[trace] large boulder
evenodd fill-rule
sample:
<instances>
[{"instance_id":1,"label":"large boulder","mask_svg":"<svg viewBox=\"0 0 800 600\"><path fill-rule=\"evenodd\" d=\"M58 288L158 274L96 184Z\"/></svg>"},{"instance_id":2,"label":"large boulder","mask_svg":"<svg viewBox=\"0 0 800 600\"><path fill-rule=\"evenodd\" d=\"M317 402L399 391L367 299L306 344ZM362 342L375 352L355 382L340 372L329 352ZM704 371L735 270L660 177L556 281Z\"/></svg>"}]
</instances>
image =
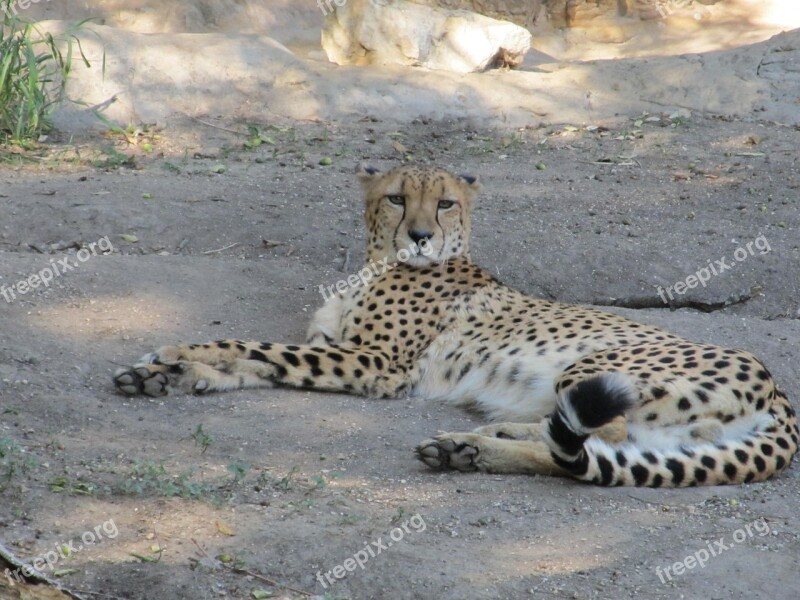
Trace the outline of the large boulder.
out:
<instances>
[{"instance_id":1,"label":"large boulder","mask_svg":"<svg viewBox=\"0 0 800 600\"><path fill-rule=\"evenodd\" d=\"M517 66L530 48L531 35L528 30L512 23L483 16L469 11L438 8L400 0L322 0L322 7L327 13L322 33L322 45L331 61L341 65L398 64L464 73L480 71L499 66Z\"/></svg>"}]
</instances>

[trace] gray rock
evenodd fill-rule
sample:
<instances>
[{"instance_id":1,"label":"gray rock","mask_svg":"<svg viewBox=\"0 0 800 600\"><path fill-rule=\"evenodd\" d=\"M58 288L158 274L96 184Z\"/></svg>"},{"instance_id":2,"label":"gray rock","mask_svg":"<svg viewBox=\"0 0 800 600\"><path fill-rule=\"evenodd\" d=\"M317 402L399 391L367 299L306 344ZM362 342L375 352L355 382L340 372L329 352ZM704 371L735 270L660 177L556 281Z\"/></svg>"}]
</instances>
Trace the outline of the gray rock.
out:
<instances>
[{"instance_id":1,"label":"gray rock","mask_svg":"<svg viewBox=\"0 0 800 600\"><path fill-rule=\"evenodd\" d=\"M323 1L323 8L327 13L322 33L322 44L330 61L343 65L397 64L464 73L480 71L495 67L518 65L530 47L531 35L528 30L512 23L494 19L468 11L430 7L403 0L348 0L339 6L340 0Z\"/></svg>"}]
</instances>

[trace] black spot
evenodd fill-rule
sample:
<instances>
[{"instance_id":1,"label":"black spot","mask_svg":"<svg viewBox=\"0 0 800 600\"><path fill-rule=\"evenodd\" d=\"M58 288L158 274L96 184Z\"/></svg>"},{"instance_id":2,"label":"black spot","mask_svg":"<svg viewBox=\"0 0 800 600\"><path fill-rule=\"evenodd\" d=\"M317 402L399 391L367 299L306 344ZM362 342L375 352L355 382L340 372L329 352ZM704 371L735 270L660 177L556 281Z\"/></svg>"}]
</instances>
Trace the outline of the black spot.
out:
<instances>
[{"instance_id":1,"label":"black spot","mask_svg":"<svg viewBox=\"0 0 800 600\"><path fill-rule=\"evenodd\" d=\"M681 398L678 403L678 408L681 410L686 411L690 409L691 405L690 401L686 398Z\"/></svg>"},{"instance_id":2,"label":"black spot","mask_svg":"<svg viewBox=\"0 0 800 600\"><path fill-rule=\"evenodd\" d=\"M754 458L754 463L759 473L764 472L766 469L766 464L764 460L761 456L757 455Z\"/></svg>"},{"instance_id":3,"label":"black spot","mask_svg":"<svg viewBox=\"0 0 800 600\"><path fill-rule=\"evenodd\" d=\"M694 472L694 476L695 480L701 483L705 482L707 478L707 471L704 469L697 467L699 468L695 468Z\"/></svg>"},{"instance_id":4,"label":"black spot","mask_svg":"<svg viewBox=\"0 0 800 600\"><path fill-rule=\"evenodd\" d=\"M749 457L747 453L743 450L739 449L737 449L734 453L736 457L743 465L747 464Z\"/></svg>"},{"instance_id":5,"label":"black spot","mask_svg":"<svg viewBox=\"0 0 800 600\"><path fill-rule=\"evenodd\" d=\"M290 352L282 352L281 356L282 356L285 361L294 367L298 367L300 363L298 357L294 354Z\"/></svg>"},{"instance_id":6,"label":"black spot","mask_svg":"<svg viewBox=\"0 0 800 600\"><path fill-rule=\"evenodd\" d=\"M360 364L366 368L370 368L370 361L368 356L364 355L360 355L357 357Z\"/></svg>"},{"instance_id":7,"label":"black spot","mask_svg":"<svg viewBox=\"0 0 800 600\"><path fill-rule=\"evenodd\" d=\"M672 481L675 486L679 485L683 480L685 476L685 472L683 464L679 461L675 459L671 458L666 460L666 465L667 469L672 473Z\"/></svg>"},{"instance_id":8,"label":"black spot","mask_svg":"<svg viewBox=\"0 0 800 600\"><path fill-rule=\"evenodd\" d=\"M226 342L217 342L218 347L222 349L228 349L230 348L230 344Z\"/></svg>"},{"instance_id":9,"label":"black spot","mask_svg":"<svg viewBox=\"0 0 800 600\"><path fill-rule=\"evenodd\" d=\"M667 391L664 388L660 387L655 387L651 389L652 396L653 394L654 399L658 400L662 398L667 395Z\"/></svg>"},{"instance_id":10,"label":"black spot","mask_svg":"<svg viewBox=\"0 0 800 600\"><path fill-rule=\"evenodd\" d=\"M785 466L786 462L784 458L781 456L777 456L776 459L776 468L778 471L782 470Z\"/></svg>"},{"instance_id":11,"label":"black spot","mask_svg":"<svg viewBox=\"0 0 800 600\"><path fill-rule=\"evenodd\" d=\"M337 377L342 377L344 376L344 372L342 368L338 366L333 367L333 374Z\"/></svg>"},{"instance_id":12,"label":"black spot","mask_svg":"<svg viewBox=\"0 0 800 600\"><path fill-rule=\"evenodd\" d=\"M706 455L701 458L701 462L707 469L714 470L716 466L716 460L710 456Z\"/></svg>"},{"instance_id":13,"label":"black spot","mask_svg":"<svg viewBox=\"0 0 800 600\"><path fill-rule=\"evenodd\" d=\"M649 477L649 470L644 465L634 464L630 470L632 475L637 486L641 486L645 484Z\"/></svg>"},{"instance_id":14,"label":"black spot","mask_svg":"<svg viewBox=\"0 0 800 600\"><path fill-rule=\"evenodd\" d=\"M737 468L734 464L730 463L726 463L723 470L725 474L729 479L734 480L738 472Z\"/></svg>"},{"instance_id":15,"label":"black spot","mask_svg":"<svg viewBox=\"0 0 800 600\"><path fill-rule=\"evenodd\" d=\"M341 354L333 352L329 352L327 355L329 359L333 360L332 361L340 363L344 361L344 356Z\"/></svg>"},{"instance_id":16,"label":"black spot","mask_svg":"<svg viewBox=\"0 0 800 600\"><path fill-rule=\"evenodd\" d=\"M613 467L610 461L602 455L597 455L597 463L601 473L601 485L610 485L613 479Z\"/></svg>"},{"instance_id":17,"label":"black spot","mask_svg":"<svg viewBox=\"0 0 800 600\"><path fill-rule=\"evenodd\" d=\"M253 360L257 360L263 362L269 362L265 354L257 350L252 349L248 355L248 359Z\"/></svg>"},{"instance_id":18,"label":"black spot","mask_svg":"<svg viewBox=\"0 0 800 600\"><path fill-rule=\"evenodd\" d=\"M643 452L642 455L648 463L653 464L657 464L658 460L654 454L650 452Z\"/></svg>"},{"instance_id":19,"label":"black spot","mask_svg":"<svg viewBox=\"0 0 800 600\"><path fill-rule=\"evenodd\" d=\"M626 466L627 462L627 459L622 451L617 451L616 454L616 458L618 465L622 467Z\"/></svg>"},{"instance_id":20,"label":"black spot","mask_svg":"<svg viewBox=\"0 0 800 600\"><path fill-rule=\"evenodd\" d=\"M652 482L649 487L657 488L661 487L663 484L663 479L662 475L658 474L655 474Z\"/></svg>"}]
</instances>

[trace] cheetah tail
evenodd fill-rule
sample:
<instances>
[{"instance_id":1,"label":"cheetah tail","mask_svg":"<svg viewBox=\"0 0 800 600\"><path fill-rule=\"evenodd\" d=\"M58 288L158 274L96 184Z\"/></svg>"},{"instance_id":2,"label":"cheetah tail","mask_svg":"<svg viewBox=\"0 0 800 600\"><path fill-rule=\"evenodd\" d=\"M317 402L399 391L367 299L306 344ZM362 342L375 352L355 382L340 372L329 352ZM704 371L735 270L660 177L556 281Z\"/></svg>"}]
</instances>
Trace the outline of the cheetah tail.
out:
<instances>
[{"instance_id":1,"label":"cheetah tail","mask_svg":"<svg viewBox=\"0 0 800 600\"><path fill-rule=\"evenodd\" d=\"M554 461L574 476L583 479L588 467L588 455L584 445L590 435L635 405L638 395L629 379L620 373L610 373L582 381L559 397L556 410L550 417L546 438Z\"/></svg>"},{"instance_id":2,"label":"cheetah tail","mask_svg":"<svg viewBox=\"0 0 800 600\"><path fill-rule=\"evenodd\" d=\"M550 417L546 437L553 461L577 479L597 484L660 487L676 487L746 483L752 481L762 481L784 470L790 463L798 448L798 430L795 412L783 393L775 389L772 403L768 410L755 416L754 427L750 432L728 435L718 443L704 442L689 446L678 445L671 449L648 448L632 441L612 445L591 434L636 404L640 398L631 381L621 373L603 374L579 383L559 398L556 410Z\"/></svg>"}]
</instances>

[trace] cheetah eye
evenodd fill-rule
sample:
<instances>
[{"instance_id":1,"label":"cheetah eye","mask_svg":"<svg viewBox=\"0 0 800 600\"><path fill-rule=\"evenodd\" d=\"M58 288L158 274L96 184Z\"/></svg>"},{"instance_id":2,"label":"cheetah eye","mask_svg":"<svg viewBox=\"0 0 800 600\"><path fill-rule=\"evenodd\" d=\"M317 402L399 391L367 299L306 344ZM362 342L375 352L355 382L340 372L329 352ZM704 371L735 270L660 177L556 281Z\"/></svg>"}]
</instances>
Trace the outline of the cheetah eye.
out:
<instances>
[{"instance_id":1,"label":"cheetah eye","mask_svg":"<svg viewBox=\"0 0 800 600\"><path fill-rule=\"evenodd\" d=\"M443 210L449 209L455 205L455 201L449 200L440 200L438 203L438 209Z\"/></svg>"},{"instance_id":2,"label":"cheetah eye","mask_svg":"<svg viewBox=\"0 0 800 600\"><path fill-rule=\"evenodd\" d=\"M405 206L405 197L402 195L387 195L386 197L390 203L399 206Z\"/></svg>"}]
</instances>

